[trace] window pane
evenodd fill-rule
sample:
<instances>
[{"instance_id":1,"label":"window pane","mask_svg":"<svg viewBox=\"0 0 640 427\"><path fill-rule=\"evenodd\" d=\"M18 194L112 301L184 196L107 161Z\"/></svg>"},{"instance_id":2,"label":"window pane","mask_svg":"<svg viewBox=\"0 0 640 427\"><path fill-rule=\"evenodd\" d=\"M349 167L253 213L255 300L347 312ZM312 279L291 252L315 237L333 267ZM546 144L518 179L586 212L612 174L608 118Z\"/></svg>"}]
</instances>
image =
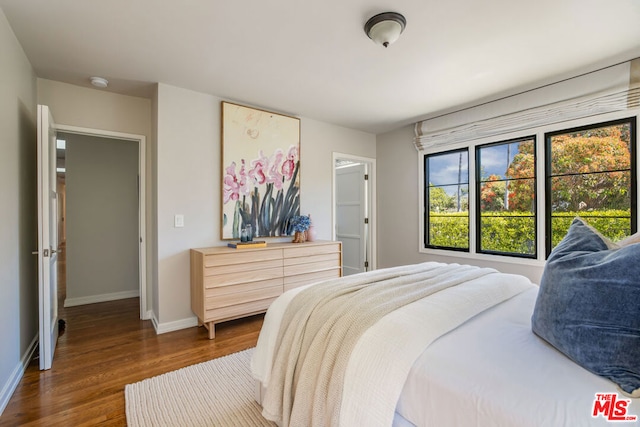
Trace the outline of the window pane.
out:
<instances>
[{"instance_id":1,"label":"window pane","mask_svg":"<svg viewBox=\"0 0 640 427\"><path fill-rule=\"evenodd\" d=\"M441 213L451 213L468 212L468 184L465 183L460 185L438 186L430 186L428 199L430 212Z\"/></svg>"},{"instance_id":2,"label":"window pane","mask_svg":"<svg viewBox=\"0 0 640 427\"><path fill-rule=\"evenodd\" d=\"M497 177L530 178L535 177L534 159L535 141L532 137L524 140L513 142L508 142L480 147L479 156L480 154L481 181L489 181Z\"/></svg>"},{"instance_id":3,"label":"window pane","mask_svg":"<svg viewBox=\"0 0 640 427\"><path fill-rule=\"evenodd\" d=\"M483 251L516 254L531 255L536 254L535 232L536 216L528 216L522 215L506 216L486 214L481 217L481 250Z\"/></svg>"},{"instance_id":4,"label":"window pane","mask_svg":"<svg viewBox=\"0 0 640 427\"><path fill-rule=\"evenodd\" d=\"M631 174L629 170L622 172L604 172L592 174L570 175L551 177L552 190L551 197L551 206L554 213L563 212L582 213L587 212L617 210L623 210L629 216L630 199L631 195Z\"/></svg>"},{"instance_id":5,"label":"window pane","mask_svg":"<svg viewBox=\"0 0 640 427\"><path fill-rule=\"evenodd\" d=\"M627 123L610 126L579 130L551 136L550 138L552 149L551 175L577 174L602 171L625 170L630 169L630 135L631 123Z\"/></svg>"},{"instance_id":6,"label":"window pane","mask_svg":"<svg viewBox=\"0 0 640 427\"><path fill-rule=\"evenodd\" d=\"M607 237L614 241L620 240L634 232L632 207L635 200L632 165L632 139L634 122L630 119L626 121L556 133L547 136L547 155L551 156L547 178L548 200L547 213L550 226L547 232L547 255L560 241L566 233L573 218L579 216Z\"/></svg>"},{"instance_id":7,"label":"window pane","mask_svg":"<svg viewBox=\"0 0 640 427\"><path fill-rule=\"evenodd\" d=\"M427 157L428 181L430 185L436 186L451 185L462 183L468 184L468 150L462 150L460 151L450 152L434 154Z\"/></svg>"},{"instance_id":8,"label":"window pane","mask_svg":"<svg viewBox=\"0 0 640 427\"><path fill-rule=\"evenodd\" d=\"M469 245L469 223L468 212L459 212L461 213L438 214L429 214L429 226L428 245L444 248L448 248L468 249Z\"/></svg>"},{"instance_id":9,"label":"window pane","mask_svg":"<svg viewBox=\"0 0 640 427\"><path fill-rule=\"evenodd\" d=\"M469 249L469 224L468 211L469 203L468 196L469 192L468 183L468 153L466 149L425 156L425 175L427 184L426 205L428 211L426 229L426 246L442 248L463 249Z\"/></svg>"},{"instance_id":10,"label":"window pane","mask_svg":"<svg viewBox=\"0 0 640 427\"><path fill-rule=\"evenodd\" d=\"M516 254L529 257L536 257L536 222L535 137L519 140L476 147L478 163L477 172L478 189L477 194L479 218L478 223L478 252L487 252L509 254Z\"/></svg>"}]
</instances>

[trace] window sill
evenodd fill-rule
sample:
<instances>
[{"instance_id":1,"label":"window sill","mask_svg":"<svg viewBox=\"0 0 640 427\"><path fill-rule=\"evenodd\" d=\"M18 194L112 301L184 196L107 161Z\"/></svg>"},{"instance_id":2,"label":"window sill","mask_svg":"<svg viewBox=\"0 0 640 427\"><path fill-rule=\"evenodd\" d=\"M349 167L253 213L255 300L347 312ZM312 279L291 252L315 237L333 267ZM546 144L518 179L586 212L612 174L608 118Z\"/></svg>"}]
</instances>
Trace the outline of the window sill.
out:
<instances>
[{"instance_id":1,"label":"window sill","mask_svg":"<svg viewBox=\"0 0 640 427\"><path fill-rule=\"evenodd\" d=\"M418 251L423 254L439 256L444 257L455 258L476 260L486 262L524 265L544 268L545 260L516 257L505 255L495 255L458 251L453 251L438 249L426 248L422 248Z\"/></svg>"}]
</instances>

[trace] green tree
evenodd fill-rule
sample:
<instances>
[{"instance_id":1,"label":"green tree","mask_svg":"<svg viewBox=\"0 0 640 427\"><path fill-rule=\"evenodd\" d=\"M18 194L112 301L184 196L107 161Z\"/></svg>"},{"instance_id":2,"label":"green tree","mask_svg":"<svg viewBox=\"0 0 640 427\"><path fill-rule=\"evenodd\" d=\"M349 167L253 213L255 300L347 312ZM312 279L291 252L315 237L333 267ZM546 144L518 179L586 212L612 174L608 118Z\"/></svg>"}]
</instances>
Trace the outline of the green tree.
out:
<instances>
[{"instance_id":1,"label":"green tree","mask_svg":"<svg viewBox=\"0 0 640 427\"><path fill-rule=\"evenodd\" d=\"M492 212L504 210L504 197L506 189L506 182L502 180L500 176L491 174L488 178L481 186L480 196L481 200L481 212L494 211Z\"/></svg>"},{"instance_id":2,"label":"green tree","mask_svg":"<svg viewBox=\"0 0 640 427\"><path fill-rule=\"evenodd\" d=\"M516 211L526 212L534 210L535 196L534 182L535 170L535 162L534 143L530 140L521 142L518 146L518 152L509 166L506 172L507 177L513 179L509 184L509 210Z\"/></svg>"},{"instance_id":3,"label":"green tree","mask_svg":"<svg viewBox=\"0 0 640 427\"><path fill-rule=\"evenodd\" d=\"M627 124L623 124L552 136L551 145L552 155L551 162L553 175L561 175L552 179L552 203L554 211L570 211L608 209L629 209L630 172L621 170L630 168L630 135ZM511 209L520 211L531 210L534 196L533 180L521 179L533 177L535 165L533 143L521 143L519 147L519 153L515 156L506 173L508 178L520 179L509 184L509 205Z\"/></svg>"},{"instance_id":4,"label":"green tree","mask_svg":"<svg viewBox=\"0 0 640 427\"><path fill-rule=\"evenodd\" d=\"M571 134L558 135L552 138L552 175L563 175L552 180L552 203L555 210L566 211L609 209L629 209L630 172L606 172L628 169L630 165L630 154L627 142L623 140L621 125Z\"/></svg>"},{"instance_id":5,"label":"green tree","mask_svg":"<svg viewBox=\"0 0 640 427\"><path fill-rule=\"evenodd\" d=\"M446 212L454 209L455 205L455 197L448 195L444 189L440 187L430 186L429 187L429 210L437 212Z\"/></svg>"}]
</instances>

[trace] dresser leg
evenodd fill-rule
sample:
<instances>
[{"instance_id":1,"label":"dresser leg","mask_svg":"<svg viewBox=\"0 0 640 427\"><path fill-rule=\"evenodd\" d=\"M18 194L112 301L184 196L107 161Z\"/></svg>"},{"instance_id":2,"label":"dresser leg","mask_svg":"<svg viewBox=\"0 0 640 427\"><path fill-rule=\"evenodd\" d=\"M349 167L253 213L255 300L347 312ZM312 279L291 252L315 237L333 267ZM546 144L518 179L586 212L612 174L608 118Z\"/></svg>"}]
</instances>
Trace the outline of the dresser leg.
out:
<instances>
[{"instance_id":1,"label":"dresser leg","mask_svg":"<svg viewBox=\"0 0 640 427\"><path fill-rule=\"evenodd\" d=\"M210 339L214 339L215 337L215 326L214 322L205 322L207 323L203 323L203 325L208 331L208 338Z\"/></svg>"}]
</instances>

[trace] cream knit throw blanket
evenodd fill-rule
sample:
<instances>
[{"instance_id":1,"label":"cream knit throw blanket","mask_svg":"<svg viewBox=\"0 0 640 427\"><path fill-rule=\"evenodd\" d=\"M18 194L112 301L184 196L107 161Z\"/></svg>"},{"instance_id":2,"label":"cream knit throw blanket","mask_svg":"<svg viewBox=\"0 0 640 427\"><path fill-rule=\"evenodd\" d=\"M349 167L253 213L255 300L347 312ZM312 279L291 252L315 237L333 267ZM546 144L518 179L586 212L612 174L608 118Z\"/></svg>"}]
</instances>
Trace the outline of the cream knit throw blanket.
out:
<instances>
[{"instance_id":1,"label":"cream knit throw blanket","mask_svg":"<svg viewBox=\"0 0 640 427\"><path fill-rule=\"evenodd\" d=\"M291 301L284 315L280 330L270 379L263 402L263 416L283 426L335 426L339 424L344 374L353 348L362 334L373 324L390 312L446 288L496 272L492 269L452 264L425 263L412 266L386 269L330 281L304 290Z\"/></svg>"}]
</instances>

